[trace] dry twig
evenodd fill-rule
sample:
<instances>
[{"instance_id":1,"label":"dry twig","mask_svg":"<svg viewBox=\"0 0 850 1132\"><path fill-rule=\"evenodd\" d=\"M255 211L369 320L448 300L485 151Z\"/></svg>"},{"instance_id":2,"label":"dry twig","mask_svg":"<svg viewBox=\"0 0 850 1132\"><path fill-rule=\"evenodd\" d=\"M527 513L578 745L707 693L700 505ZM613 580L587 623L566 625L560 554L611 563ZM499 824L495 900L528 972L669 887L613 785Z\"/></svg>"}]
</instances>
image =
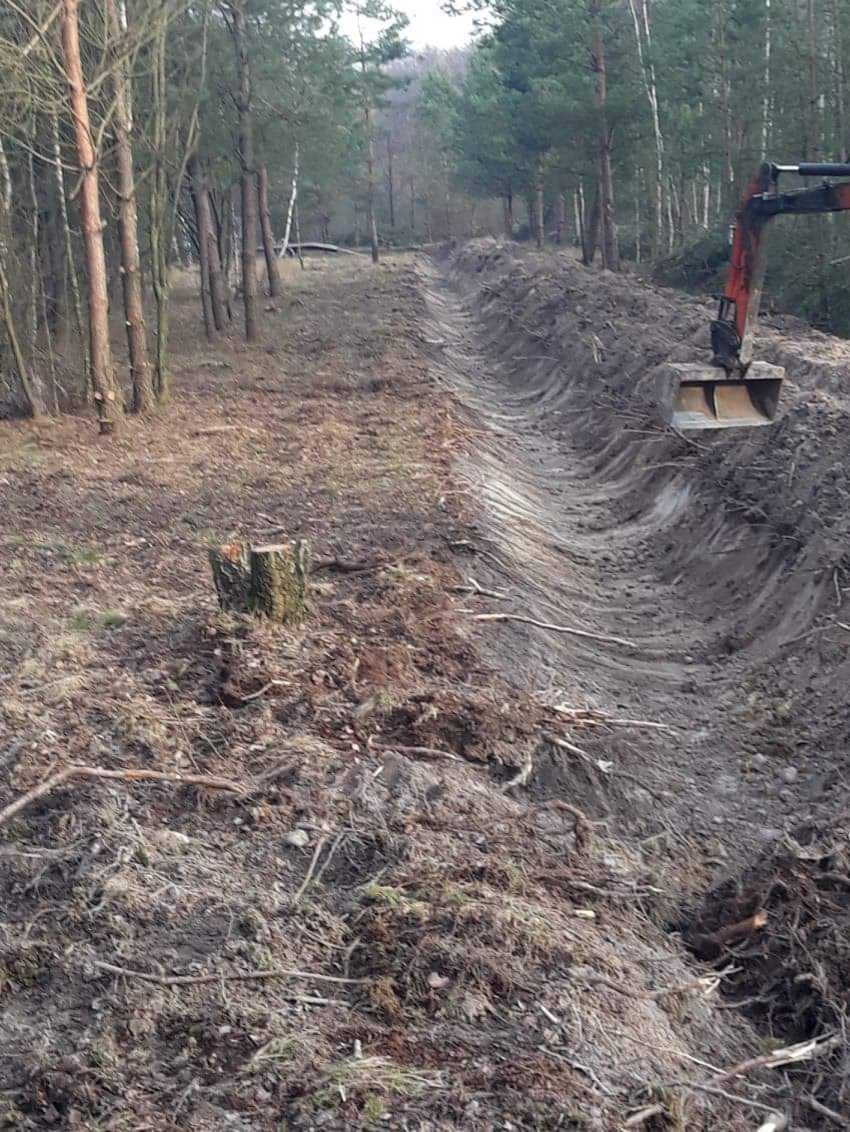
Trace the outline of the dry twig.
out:
<instances>
[{"instance_id":1,"label":"dry twig","mask_svg":"<svg viewBox=\"0 0 850 1132\"><path fill-rule=\"evenodd\" d=\"M637 648L636 643L630 640L596 633L574 627L562 626L537 620L523 615L513 614L488 613L470 615L474 621L507 622L517 622L554 632L621 646L627 648Z\"/></svg>"},{"instance_id":2,"label":"dry twig","mask_svg":"<svg viewBox=\"0 0 850 1132\"><path fill-rule=\"evenodd\" d=\"M345 985L356 985L368 982L364 979L356 979L283 969L258 970L241 973L220 973L205 975L168 976L138 971L95 959L94 965L99 969L109 973L153 983L164 986L181 986L211 984L222 982L241 982L259 980L290 979L299 979Z\"/></svg>"},{"instance_id":3,"label":"dry twig","mask_svg":"<svg viewBox=\"0 0 850 1132\"><path fill-rule=\"evenodd\" d=\"M302 883L298 890L292 898L291 905L294 908L307 890L312 880L322 851L328 839L322 836L317 843L308 870Z\"/></svg>"},{"instance_id":4,"label":"dry twig","mask_svg":"<svg viewBox=\"0 0 850 1132\"><path fill-rule=\"evenodd\" d=\"M417 756L424 758L461 762L466 761L459 756L450 752L427 747L405 746L389 743L387 744L373 744L382 750L393 751L399 754Z\"/></svg>"},{"instance_id":5,"label":"dry twig","mask_svg":"<svg viewBox=\"0 0 850 1132\"><path fill-rule=\"evenodd\" d=\"M825 1037L817 1038L788 1047L776 1050L764 1055L744 1061L720 1074L714 1081L722 1081L743 1076L752 1071L762 1069L771 1069L812 1060L830 1053L844 1044L844 1037L840 1033Z\"/></svg>"},{"instance_id":6,"label":"dry twig","mask_svg":"<svg viewBox=\"0 0 850 1132\"><path fill-rule=\"evenodd\" d=\"M846 1129L850 1124L850 1116L844 1116L823 1104L814 1097L808 1095L804 1095L800 1098L807 1106L836 1125Z\"/></svg>"},{"instance_id":7,"label":"dry twig","mask_svg":"<svg viewBox=\"0 0 850 1132\"><path fill-rule=\"evenodd\" d=\"M52 775L0 811L0 827L19 813L67 782L76 779L91 779L130 782L152 781L169 783L181 786L195 786L243 795L245 791L243 786L231 780L206 775L185 775L141 769L130 769L118 771L78 765L72 765Z\"/></svg>"}]
</instances>

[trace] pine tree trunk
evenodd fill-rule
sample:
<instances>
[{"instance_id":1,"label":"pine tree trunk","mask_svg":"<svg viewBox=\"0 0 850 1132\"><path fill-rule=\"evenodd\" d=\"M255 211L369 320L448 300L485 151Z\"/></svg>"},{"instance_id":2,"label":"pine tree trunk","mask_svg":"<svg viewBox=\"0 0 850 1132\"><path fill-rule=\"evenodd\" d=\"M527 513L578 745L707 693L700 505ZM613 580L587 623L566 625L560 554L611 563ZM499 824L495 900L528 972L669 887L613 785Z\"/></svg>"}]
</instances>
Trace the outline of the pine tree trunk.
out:
<instances>
[{"instance_id":1,"label":"pine tree trunk","mask_svg":"<svg viewBox=\"0 0 850 1132\"><path fill-rule=\"evenodd\" d=\"M217 327L213 312L212 291L209 254L211 233L211 222L209 202L197 153L189 158L188 167L196 224L199 261L201 303L206 338L210 341L214 340Z\"/></svg>"},{"instance_id":2,"label":"pine tree trunk","mask_svg":"<svg viewBox=\"0 0 850 1132\"><path fill-rule=\"evenodd\" d=\"M296 142L294 154L294 162L289 205L287 213L286 226L284 234L282 256L286 255L290 244L295 207L297 202L300 170L300 146Z\"/></svg>"},{"instance_id":3,"label":"pine tree trunk","mask_svg":"<svg viewBox=\"0 0 850 1132\"><path fill-rule=\"evenodd\" d=\"M80 0L62 0L62 46L80 168L82 174L79 192L79 205L87 265L91 373L95 404L101 434L111 434L119 427L123 413L123 407L114 372L110 341L107 274L100 207L97 156L94 150L80 55L78 10Z\"/></svg>"},{"instance_id":4,"label":"pine tree trunk","mask_svg":"<svg viewBox=\"0 0 850 1132\"><path fill-rule=\"evenodd\" d=\"M190 177L194 198L196 193L196 208L200 209L199 226L199 242L201 237L200 228L204 228L208 263L210 296L213 321L216 330L220 332L224 331L232 317L229 304L227 275L222 263L220 248L221 244L221 227L216 218L213 206L208 177L199 159L197 159L197 167L198 179L196 184L194 173L190 170Z\"/></svg>"},{"instance_id":5,"label":"pine tree trunk","mask_svg":"<svg viewBox=\"0 0 850 1132\"><path fill-rule=\"evenodd\" d=\"M537 249L542 250L544 246L545 236L544 178L542 159L537 165L535 183L535 232Z\"/></svg>"},{"instance_id":6,"label":"pine tree trunk","mask_svg":"<svg viewBox=\"0 0 850 1132\"><path fill-rule=\"evenodd\" d=\"M612 271L618 271L620 266L619 248L614 208L614 196L610 148L610 136L607 117L607 78L604 43L604 35L600 4L601 0L590 0L590 9L593 20L593 70L595 74L595 100L598 118L599 192L599 206L603 267Z\"/></svg>"},{"instance_id":7,"label":"pine tree trunk","mask_svg":"<svg viewBox=\"0 0 850 1132\"><path fill-rule=\"evenodd\" d=\"M76 328L79 338L84 375L83 386L84 399L88 402L93 392L90 385L90 363L88 337L84 320L83 307L71 231L60 141L58 115L54 112L51 117L52 143L56 184L64 248Z\"/></svg>"},{"instance_id":8,"label":"pine tree trunk","mask_svg":"<svg viewBox=\"0 0 850 1132\"><path fill-rule=\"evenodd\" d=\"M772 23L771 0L764 0L765 9L764 68L762 108L761 155L763 163L768 157L771 129L771 75L772 53Z\"/></svg>"},{"instance_id":9,"label":"pine tree trunk","mask_svg":"<svg viewBox=\"0 0 850 1132\"><path fill-rule=\"evenodd\" d=\"M280 296L282 289L280 273L277 258L269 204L268 177L267 167L264 163L257 171L257 183L260 223L269 290L269 295L274 298Z\"/></svg>"},{"instance_id":10,"label":"pine tree trunk","mask_svg":"<svg viewBox=\"0 0 850 1132\"><path fill-rule=\"evenodd\" d=\"M815 0L808 0L809 61L810 113L808 160L817 161L821 152L822 130L821 97L819 85L818 62L818 15L816 9Z\"/></svg>"},{"instance_id":11,"label":"pine tree trunk","mask_svg":"<svg viewBox=\"0 0 850 1132\"><path fill-rule=\"evenodd\" d=\"M380 254L376 212L376 199L374 140L371 122L372 118L371 111L367 106L366 113L366 126L368 134L367 143L367 183L368 205L368 223L372 263L377 265L380 260Z\"/></svg>"},{"instance_id":12,"label":"pine tree trunk","mask_svg":"<svg viewBox=\"0 0 850 1132\"><path fill-rule=\"evenodd\" d=\"M7 234L9 226L13 192L11 176L5 150L0 136L0 175L2 179L2 189L0 209L0 305L3 323L26 408L32 418L37 418L44 414L45 409L36 384L32 380L21 344L11 300L10 286L5 262L8 248Z\"/></svg>"},{"instance_id":13,"label":"pine tree trunk","mask_svg":"<svg viewBox=\"0 0 850 1132\"><path fill-rule=\"evenodd\" d=\"M584 225L583 255L582 260L585 266L589 266L593 264L599 241L599 235L601 219L600 212L600 190L598 182L594 194L593 202L589 217Z\"/></svg>"},{"instance_id":14,"label":"pine tree trunk","mask_svg":"<svg viewBox=\"0 0 850 1132\"><path fill-rule=\"evenodd\" d=\"M575 234L575 242L576 246L583 248L585 240L584 223L584 203L583 182L580 182L578 188L573 195Z\"/></svg>"},{"instance_id":15,"label":"pine tree trunk","mask_svg":"<svg viewBox=\"0 0 850 1132\"><path fill-rule=\"evenodd\" d=\"M392 145L392 135L388 133L387 138L387 150L388 168L387 172L388 190L389 219L391 228L394 232L396 226L395 203L394 168L394 155Z\"/></svg>"},{"instance_id":16,"label":"pine tree trunk","mask_svg":"<svg viewBox=\"0 0 850 1132\"><path fill-rule=\"evenodd\" d=\"M556 242L559 246L563 244L564 232L566 227L567 217L566 195L563 191L559 191L557 195L556 204L557 208L556 227Z\"/></svg>"},{"instance_id":17,"label":"pine tree trunk","mask_svg":"<svg viewBox=\"0 0 850 1132\"><path fill-rule=\"evenodd\" d=\"M112 60L112 75L114 102L115 143L119 202L119 232L121 252L121 274L132 389L132 408L135 413L148 413L153 406L154 399L146 336L141 277L136 194L132 147L132 99L126 62L119 58ZM123 25L116 0L106 0L106 9L110 38L117 42L126 29Z\"/></svg>"},{"instance_id":18,"label":"pine tree trunk","mask_svg":"<svg viewBox=\"0 0 850 1132\"><path fill-rule=\"evenodd\" d=\"M504 230L505 237L509 240L513 240L514 234L514 220L513 195L509 190L503 198L503 208Z\"/></svg>"},{"instance_id":19,"label":"pine tree trunk","mask_svg":"<svg viewBox=\"0 0 850 1132\"><path fill-rule=\"evenodd\" d=\"M848 158L848 146L846 112L846 71L843 52L843 41L838 0L832 0L831 14L832 18L834 64L835 72L835 89L836 123L838 138L837 150L841 161L846 162Z\"/></svg>"},{"instance_id":20,"label":"pine tree trunk","mask_svg":"<svg viewBox=\"0 0 850 1132\"><path fill-rule=\"evenodd\" d=\"M239 123L239 157L241 168L242 260L242 282L246 340L252 342L258 338L258 318L256 256L258 221L258 211L255 181L256 169L254 145L253 100L252 81L244 5L245 0L233 0L230 7L239 81L237 104Z\"/></svg>"},{"instance_id":21,"label":"pine tree trunk","mask_svg":"<svg viewBox=\"0 0 850 1132\"><path fill-rule=\"evenodd\" d=\"M409 186L409 220L411 235L412 239L415 234L416 228L416 193L415 180L411 178Z\"/></svg>"},{"instance_id":22,"label":"pine tree trunk","mask_svg":"<svg viewBox=\"0 0 850 1132\"><path fill-rule=\"evenodd\" d=\"M167 26L163 23L158 30L153 43L151 134L152 138L153 162L149 200L149 240L151 255L151 281L155 300L156 320L154 366L154 391L157 402L163 406L170 398L170 374L168 366L168 344L170 328L169 273L170 240L167 231L167 220L169 197L167 164L167 101L166 44Z\"/></svg>"},{"instance_id":23,"label":"pine tree trunk","mask_svg":"<svg viewBox=\"0 0 850 1132\"><path fill-rule=\"evenodd\" d=\"M628 0L634 27L639 62L644 82L644 87L652 117L655 152L654 218L653 245L652 258L659 257L663 230L664 190L664 141L660 123L659 103L655 70L652 54L652 38L648 4L647 0Z\"/></svg>"}]
</instances>

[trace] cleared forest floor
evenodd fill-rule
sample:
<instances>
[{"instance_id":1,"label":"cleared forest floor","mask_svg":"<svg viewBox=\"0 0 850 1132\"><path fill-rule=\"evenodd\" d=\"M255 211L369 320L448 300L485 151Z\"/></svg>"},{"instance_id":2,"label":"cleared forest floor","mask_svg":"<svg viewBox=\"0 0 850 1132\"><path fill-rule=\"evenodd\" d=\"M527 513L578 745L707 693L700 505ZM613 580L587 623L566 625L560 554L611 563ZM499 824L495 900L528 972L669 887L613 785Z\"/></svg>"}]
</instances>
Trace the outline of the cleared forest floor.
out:
<instances>
[{"instance_id":1,"label":"cleared forest floor","mask_svg":"<svg viewBox=\"0 0 850 1132\"><path fill-rule=\"evenodd\" d=\"M787 421L769 433L686 441L657 429L630 391L670 351L690 357L705 333L703 308L671 293L585 271L565 256L520 255L486 243L441 264L399 256L376 272L365 261L323 262L292 274L259 348L199 346L195 296L176 293L175 405L167 414L98 443L89 420L0 425L0 494L5 585L0 615L0 808L65 765L224 779L232 790L172 782L67 784L0 826L0 1127L115 1130L336 1128L483 1129L755 1129L774 1111L791 1113L793 1128L829 1128L847 1107L841 1030L848 991L846 823L842 826L849 726L847 697L848 411L837 395L850 367L848 346L794 327L768 337L768 360L790 359L805 388L790 391ZM310 618L299 632L273 633L218 614L205 549L234 533L310 539L316 561ZM798 1069L730 1068L813 1036L832 1041ZM521 616L591 636L477 617Z\"/></svg>"}]
</instances>

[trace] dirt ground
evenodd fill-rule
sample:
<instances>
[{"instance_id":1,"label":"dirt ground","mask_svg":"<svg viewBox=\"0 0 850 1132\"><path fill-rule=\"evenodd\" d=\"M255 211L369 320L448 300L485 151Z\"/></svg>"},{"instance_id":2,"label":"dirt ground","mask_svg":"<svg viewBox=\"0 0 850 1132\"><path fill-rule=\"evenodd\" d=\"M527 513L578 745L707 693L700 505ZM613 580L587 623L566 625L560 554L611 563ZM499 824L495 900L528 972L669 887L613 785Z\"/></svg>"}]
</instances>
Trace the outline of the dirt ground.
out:
<instances>
[{"instance_id":1,"label":"dirt ground","mask_svg":"<svg viewBox=\"0 0 850 1132\"><path fill-rule=\"evenodd\" d=\"M842 392L850 347L787 322L766 334L764 355L794 369L784 422L771 431L685 440L659 427L636 391L658 361L696 356L708 309L670 292L584 270L567 255L534 255L483 242L438 261L399 255L376 271L358 259L294 267L260 346L202 345L190 282L175 293L175 403L167 413L99 442L88 419L0 424L0 493L5 580L0 632L0 1127L109 1130L452 1129L756 1129L778 1112L797 1130L845 1125L849 823L844 819L847 734L847 411ZM309 539L314 561L309 615L300 629L274 630L220 614L209 575L206 548L231 536ZM72 779L8 818L2 807L72 764L120 776ZM816 1038L816 1049L792 1070L760 1064L773 1050Z\"/></svg>"}]
</instances>

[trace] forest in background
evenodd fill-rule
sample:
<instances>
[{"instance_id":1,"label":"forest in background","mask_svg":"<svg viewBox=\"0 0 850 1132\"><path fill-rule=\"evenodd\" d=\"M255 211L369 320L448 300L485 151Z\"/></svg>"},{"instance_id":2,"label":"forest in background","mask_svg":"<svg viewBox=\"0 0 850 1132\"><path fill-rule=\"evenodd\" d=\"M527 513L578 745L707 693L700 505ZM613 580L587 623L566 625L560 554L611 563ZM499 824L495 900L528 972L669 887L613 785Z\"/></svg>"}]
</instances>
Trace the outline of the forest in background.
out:
<instances>
[{"instance_id":1,"label":"forest in background","mask_svg":"<svg viewBox=\"0 0 850 1132\"><path fill-rule=\"evenodd\" d=\"M175 267L200 267L199 310L208 339L229 331L237 314L248 341L258 337L265 292L274 299L281 291L279 256L305 240L367 246L376 262L385 246L407 246L489 233L576 244L586 261L617 271L626 258L679 285L707 285L725 262L728 225L745 180L765 157L785 161L847 158L847 44L850 40L850 0L523 0L470 1L459 6L482 9L482 35L466 50L411 52L404 39L405 18L381 0L344 5L362 18L356 39L342 35L337 23L343 4L329 0L0 0L0 404L35 416L93 404L103 432L114 431L126 409L142 413L168 400L169 293ZM828 329L850 330L850 289L844 281L848 239L842 217L792 221L777 233L770 295ZM118 373L109 338L110 306L126 327L128 373Z\"/></svg>"}]
</instances>

